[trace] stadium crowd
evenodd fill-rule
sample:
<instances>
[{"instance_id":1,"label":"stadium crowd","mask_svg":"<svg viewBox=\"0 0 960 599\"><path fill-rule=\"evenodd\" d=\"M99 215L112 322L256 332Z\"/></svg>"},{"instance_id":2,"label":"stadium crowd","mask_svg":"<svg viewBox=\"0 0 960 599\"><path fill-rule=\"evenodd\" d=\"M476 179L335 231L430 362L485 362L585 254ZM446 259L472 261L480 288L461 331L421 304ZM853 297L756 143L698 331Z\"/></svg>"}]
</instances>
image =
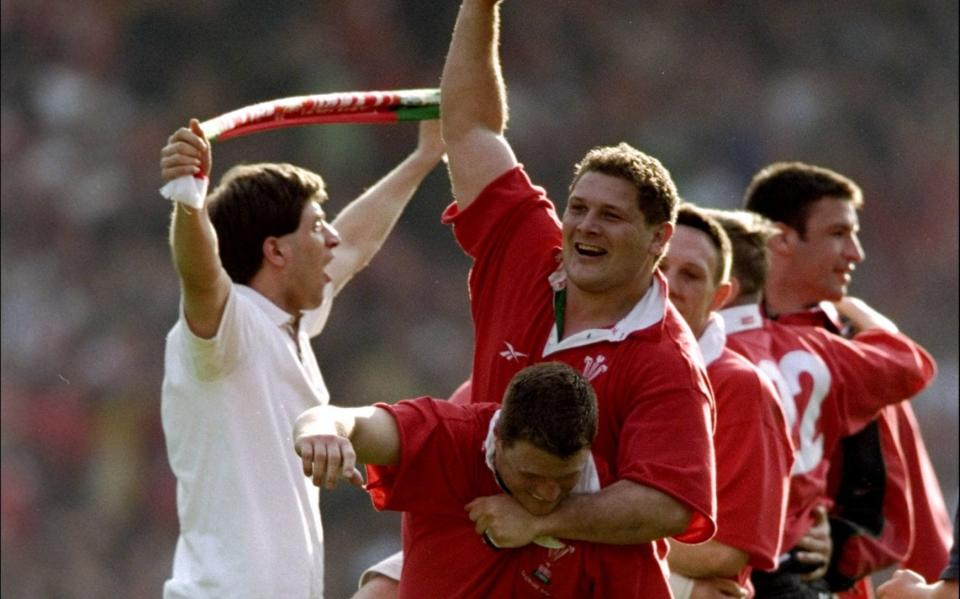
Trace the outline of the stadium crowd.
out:
<instances>
[{"instance_id":1,"label":"stadium crowd","mask_svg":"<svg viewBox=\"0 0 960 599\"><path fill-rule=\"evenodd\" d=\"M166 459L159 410L163 339L176 316L178 289L166 242L169 204L158 196L157 150L188 115L210 116L259 100L300 93L437 86L458 3L292 3L280 12L250 2L11 2L2 4L2 412L2 583L5 594L28 597L155 597L168 574L177 530L175 483ZM941 374L914 404L951 509L957 503L957 222L958 218L957 5L950 2L863 4L811 1L771 7L757 0L726 11L702 2L564 2L514 2L503 33L513 126L507 134L526 166L555 198L564 198L569 166L592 144L626 140L657 155L670 169L684 198L707 206L735 207L754 171L775 159L797 159L831 166L855 178L864 188L863 241L868 258L856 274L852 291L880 308L935 355ZM438 217L450 199L449 182L438 170L423 185L380 256L343 294L315 350L335 404L357 405L427 394L446 396L469 374L472 342L465 281L468 262ZM262 135L218 145L213 174L240 160L290 161L323 171L335 211L414 147L415 126L325 126ZM373 513L364 494L343 490L323 496L328 596L349 594L362 568L399 547L397 518Z\"/></svg>"}]
</instances>

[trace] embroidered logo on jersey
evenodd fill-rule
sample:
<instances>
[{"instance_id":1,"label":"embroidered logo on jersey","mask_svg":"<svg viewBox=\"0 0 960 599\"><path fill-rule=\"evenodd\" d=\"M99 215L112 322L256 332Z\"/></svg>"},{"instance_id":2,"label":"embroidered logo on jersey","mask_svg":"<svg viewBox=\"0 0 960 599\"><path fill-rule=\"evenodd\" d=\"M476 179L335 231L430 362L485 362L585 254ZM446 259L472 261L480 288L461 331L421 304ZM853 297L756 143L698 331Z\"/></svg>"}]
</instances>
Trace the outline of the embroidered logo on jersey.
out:
<instances>
[{"instance_id":1,"label":"embroidered logo on jersey","mask_svg":"<svg viewBox=\"0 0 960 599\"><path fill-rule=\"evenodd\" d=\"M551 596L550 591L546 587L552 583L554 564L562 558L575 552L575 548L569 545L565 545L559 548L549 549L547 555L547 559L530 572L522 571L522 575L525 581L544 596Z\"/></svg>"},{"instance_id":2,"label":"embroidered logo on jersey","mask_svg":"<svg viewBox=\"0 0 960 599\"><path fill-rule=\"evenodd\" d=\"M505 341L506 350L500 352L499 356L500 355L509 361L520 362L520 358L524 358L529 356L529 354L524 353L516 351L510 343Z\"/></svg>"},{"instance_id":3,"label":"embroidered logo on jersey","mask_svg":"<svg viewBox=\"0 0 960 599\"><path fill-rule=\"evenodd\" d=\"M608 370L608 366L604 364L606 357L602 355L595 357L587 356L584 360L583 376L589 381L591 381Z\"/></svg>"}]
</instances>

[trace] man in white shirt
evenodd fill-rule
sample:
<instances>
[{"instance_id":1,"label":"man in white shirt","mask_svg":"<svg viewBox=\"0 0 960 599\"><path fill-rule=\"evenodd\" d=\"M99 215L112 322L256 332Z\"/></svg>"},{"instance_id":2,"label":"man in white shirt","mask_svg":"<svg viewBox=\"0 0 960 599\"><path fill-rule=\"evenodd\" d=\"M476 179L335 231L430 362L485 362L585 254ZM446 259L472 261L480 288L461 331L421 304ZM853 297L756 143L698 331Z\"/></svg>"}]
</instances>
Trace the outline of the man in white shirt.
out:
<instances>
[{"instance_id":1,"label":"man in white shirt","mask_svg":"<svg viewBox=\"0 0 960 599\"><path fill-rule=\"evenodd\" d=\"M162 415L170 463L176 478L180 530L171 577L164 586L164 597L265 597L318 598L323 596L323 539L317 489L302 475L300 462L290 451L292 422L305 410L330 401L309 341L322 330L334 296L374 256L419 184L438 162L444 151L437 122L423 122L417 149L390 173L345 208L331 226L321 207L327 197L321 176L288 164L242 165L230 169L199 210L174 202L170 241L181 286L180 317L167 337ZM211 171L211 148L195 119L175 132L162 151L162 176L166 182L188 174L201 178Z\"/></svg>"}]
</instances>

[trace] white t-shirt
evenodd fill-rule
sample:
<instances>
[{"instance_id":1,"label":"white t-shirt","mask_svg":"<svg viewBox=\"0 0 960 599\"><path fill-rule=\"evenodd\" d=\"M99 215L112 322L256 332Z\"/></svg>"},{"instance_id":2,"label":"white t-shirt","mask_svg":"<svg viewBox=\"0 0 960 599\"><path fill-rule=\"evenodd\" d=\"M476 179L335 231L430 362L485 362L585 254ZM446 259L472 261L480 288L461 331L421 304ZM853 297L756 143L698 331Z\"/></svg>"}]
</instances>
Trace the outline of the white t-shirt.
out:
<instances>
[{"instance_id":1,"label":"white t-shirt","mask_svg":"<svg viewBox=\"0 0 960 599\"><path fill-rule=\"evenodd\" d=\"M180 528L171 577L164 586L164 598L321 598L323 593L323 539L319 507L319 491L302 473L301 461L295 454L291 434L295 418L306 409L329 402L329 396L308 339L321 331L331 307L333 290L328 284L323 305L303 315L298 335L302 361L288 326L291 316L249 287L233 284L216 337L201 340L190 331L182 313L167 337L162 398L162 419L169 461L177 480L177 500Z\"/></svg>"}]
</instances>

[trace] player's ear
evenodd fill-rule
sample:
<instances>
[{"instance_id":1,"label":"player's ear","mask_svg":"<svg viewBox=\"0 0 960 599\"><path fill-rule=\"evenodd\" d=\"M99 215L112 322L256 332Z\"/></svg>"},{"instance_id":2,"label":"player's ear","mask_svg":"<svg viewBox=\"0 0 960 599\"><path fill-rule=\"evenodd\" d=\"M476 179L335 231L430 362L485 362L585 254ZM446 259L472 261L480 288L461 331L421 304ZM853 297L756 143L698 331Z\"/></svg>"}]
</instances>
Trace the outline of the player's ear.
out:
<instances>
[{"instance_id":1,"label":"player's ear","mask_svg":"<svg viewBox=\"0 0 960 599\"><path fill-rule=\"evenodd\" d=\"M649 251L652 256L661 256L665 254L667 246L674 232L674 225L668 221L657 225Z\"/></svg>"},{"instance_id":2,"label":"player's ear","mask_svg":"<svg viewBox=\"0 0 960 599\"><path fill-rule=\"evenodd\" d=\"M733 303L737 299L740 294L741 289L741 285L739 281L735 276L731 276L729 282L730 290L719 309L721 309Z\"/></svg>"},{"instance_id":3,"label":"player's ear","mask_svg":"<svg viewBox=\"0 0 960 599\"><path fill-rule=\"evenodd\" d=\"M729 300L733 290L733 285L731 281L720 283L714 292L710 307L710 311L715 311L721 309Z\"/></svg>"},{"instance_id":4,"label":"player's ear","mask_svg":"<svg viewBox=\"0 0 960 599\"><path fill-rule=\"evenodd\" d=\"M799 235L795 229L783 223L778 222L773 224L777 231L767 242L768 251L778 255L785 255L791 253L794 246L799 239Z\"/></svg>"},{"instance_id":5,"label":"player's ear","mask_svg":"<svg viewBox=\"0 0 960 599\"><path fill-rule=\"evenodd\" d=\"M262 251L264 261L277 268L283 268L286 264L289 253L288 245L285 241L273 236L269 236L263 240Z\"/></svg>"}]
</instances>

